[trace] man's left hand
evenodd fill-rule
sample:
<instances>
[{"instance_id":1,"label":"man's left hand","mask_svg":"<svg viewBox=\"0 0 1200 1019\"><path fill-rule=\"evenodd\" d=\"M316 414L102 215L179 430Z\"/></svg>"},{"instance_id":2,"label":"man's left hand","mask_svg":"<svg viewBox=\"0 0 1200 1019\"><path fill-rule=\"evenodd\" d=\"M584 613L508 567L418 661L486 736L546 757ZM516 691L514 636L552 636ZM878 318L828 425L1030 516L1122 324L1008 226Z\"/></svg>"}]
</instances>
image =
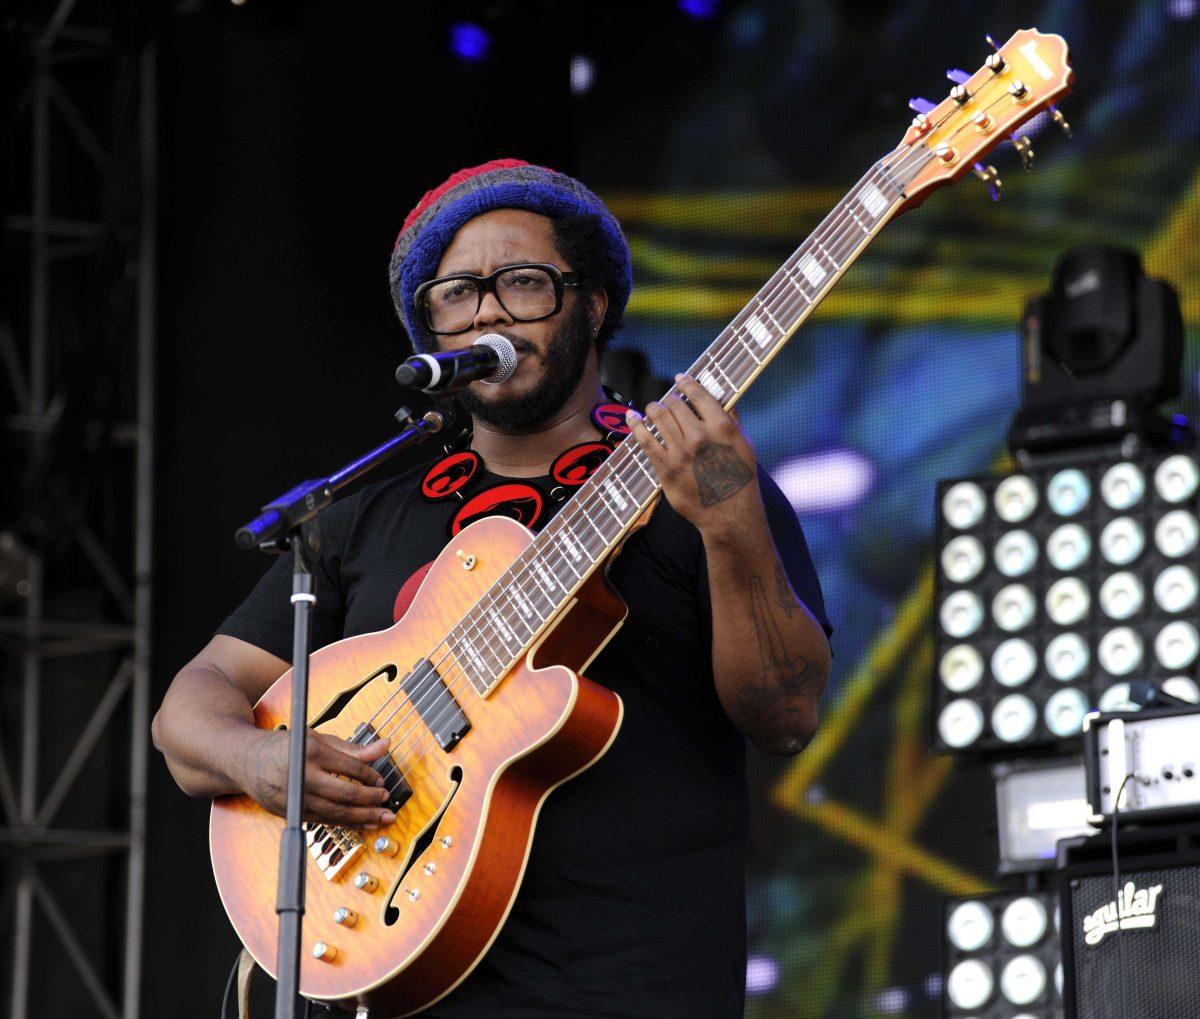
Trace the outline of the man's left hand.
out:
<instances>
[{"instance_id":1,"label":"man's left hand","mask_svg":"<svg viewBox=\"0 0 1200 1019\"><path fill-rule=\"evenodd\" d=\"M663 486L664 494L674 509L693 524L707 538L731 537L747 520L763 514L754 453L737 420L705 388L687 375L675 376L679 392L647 405L645 419L632 409L626 416L633 438L646 453ZM653 424L657 437L646 425Z\"/></svg>"}]
</instances>

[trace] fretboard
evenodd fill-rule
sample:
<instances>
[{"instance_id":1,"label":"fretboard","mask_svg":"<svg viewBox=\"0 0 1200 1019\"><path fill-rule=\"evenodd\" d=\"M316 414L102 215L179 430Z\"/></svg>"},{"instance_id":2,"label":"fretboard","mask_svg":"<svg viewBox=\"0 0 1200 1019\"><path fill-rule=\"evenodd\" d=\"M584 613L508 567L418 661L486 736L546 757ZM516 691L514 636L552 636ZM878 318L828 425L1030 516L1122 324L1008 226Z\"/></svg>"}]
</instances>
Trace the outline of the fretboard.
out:
<instances>
[{"instance_id":1,"label":"fretboard","mask_svg":"<svg viewBox=\"0 0 1200 1019\"><path fill-rule=\"evenodd\" d=\"M634 442L625 441L610 456L448 635L445 643L476 690L483 695L506 674L600 564L604 563L656 494L660 486L647 457ZM731 408L875 235L895 215L907 185L933 155L921 143L899 149L877 162L715 339L687 372L727 408Z\"/></svg>"}]
</instances>

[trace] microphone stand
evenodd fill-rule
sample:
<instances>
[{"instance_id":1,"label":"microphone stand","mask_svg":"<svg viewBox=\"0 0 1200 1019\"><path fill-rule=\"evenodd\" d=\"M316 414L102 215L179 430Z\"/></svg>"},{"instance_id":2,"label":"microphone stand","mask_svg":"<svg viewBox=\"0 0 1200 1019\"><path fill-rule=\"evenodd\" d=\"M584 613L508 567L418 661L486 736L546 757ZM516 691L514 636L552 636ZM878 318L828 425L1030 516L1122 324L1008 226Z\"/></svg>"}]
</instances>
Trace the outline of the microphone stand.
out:
<instances>
[{"instance_id":1,"label":"microphone stand","mask_svg":"<svg viewBox=\"0 0 1200 1019\"><path fill-rule=\"evenodd\" d=\"M304 794L304 766L306 754L309 645L311 632L311 613L316 603L310 558L320 553L315 517L332 502L334 493L410 446L416 445L452 426L454 415L449 405L433 409L433 401L421 393L412 393L409 398L415 409L405 405L395 415L405 430L326 478L302 482L262 508L261 514L236 532L236 544L245 550L257 546L267 552L293 551L294 567L291 600L294 610L293 671L292 681L285 825L281 839L276 911L279 919L276 971L275 1019L294 1019L299 986L301 931L305 897L305 840L301 825Z\"/></svg>"}]
</instances>

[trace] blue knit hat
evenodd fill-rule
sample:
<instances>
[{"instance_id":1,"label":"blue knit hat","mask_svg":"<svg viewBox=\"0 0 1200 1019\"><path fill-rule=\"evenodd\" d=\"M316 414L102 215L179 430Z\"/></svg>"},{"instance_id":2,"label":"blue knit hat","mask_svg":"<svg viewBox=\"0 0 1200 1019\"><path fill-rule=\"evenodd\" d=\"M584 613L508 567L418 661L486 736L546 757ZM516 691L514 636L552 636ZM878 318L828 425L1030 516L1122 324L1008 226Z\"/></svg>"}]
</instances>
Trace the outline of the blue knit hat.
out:
<instances>
[{"instance_id":1,"label":"blue knit hat","mask_svg":"<svg viewBox=\"0 0 1200 1019\"><path fill-rule=\"evenodd\" d=\"M605 243L602 255L612 279L619 281L608 293L608 318L619 317L628 300L632 284L630 251L617 221L601 200L583 184L567 175L515 159L501 159L458 171L436 188L428 191L406 219L396 242L390 263L389 278L394 305L416 349L423 350L424 334L414 301L416 287L434 276L438 264L457 231L470 219L499 208L523 209L553 218L577 215L596 215L602 224Z\"/></svg>"}]
</instances>

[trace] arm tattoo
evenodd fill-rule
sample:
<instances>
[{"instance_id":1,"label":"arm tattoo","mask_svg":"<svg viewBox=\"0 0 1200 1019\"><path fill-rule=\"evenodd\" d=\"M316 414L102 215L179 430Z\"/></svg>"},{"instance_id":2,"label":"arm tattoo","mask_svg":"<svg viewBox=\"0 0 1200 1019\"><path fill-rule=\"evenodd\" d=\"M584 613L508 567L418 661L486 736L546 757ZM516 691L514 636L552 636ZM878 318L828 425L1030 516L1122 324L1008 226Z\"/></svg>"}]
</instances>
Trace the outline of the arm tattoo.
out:
<instances>
[{"instance_id":1,"label":"arm tattoo","mask_svg":"<svg viewBox=\"0 0 1200 1019\"><path fill-rule=\"evenodd\" d=\"M745 486L753 476L752 470L738 457L732 446L707 442L698 448L693 466L693 471L697 481L702 505L707 507L730 498Z\"/></svg>"},{"instance_id":2,"label":"arm tattoo","mask_svg":"<svg viewBox=\"0 0 1200 1019\"><path fill-rule=\"evenodd\" d=\"M266 752L272 747L272 734L264 734L262 738L250 743L245 752L243 760L243 766L248 785L252 788L254 798L261 803L273 802L283 790L284 782L278 778L272 779L267 773L271 763Z\"/></svg>"},{"instance_id":3,"label":"arm tattoo","mask_svg":"<svg viewBox=\"0 0 1200 1019\"><path fill-rule=\"evenodd\" d=\"M775 573L776 589L778 603L790 620L797 607L796 599L787 576L780 564L776 563Z\"/></svg>"},{"instance_id":4,"label":"arm tattoo","mask_svg":"<svg viewBox=\"0 0 1200 1019\"><path fill-rule=\"evenodd\" d=\"M749 598L760 662L759 670L760 682L745 684L739 695L739 704L749 717L761 720L777 709L786 698L797 696L813 696L819 692L822 682L820 666L802 655L793 655L788 651L780 628L772 612L766 588L761 577L754 575L749 579Z\"/></svg>"}]
</instances>

